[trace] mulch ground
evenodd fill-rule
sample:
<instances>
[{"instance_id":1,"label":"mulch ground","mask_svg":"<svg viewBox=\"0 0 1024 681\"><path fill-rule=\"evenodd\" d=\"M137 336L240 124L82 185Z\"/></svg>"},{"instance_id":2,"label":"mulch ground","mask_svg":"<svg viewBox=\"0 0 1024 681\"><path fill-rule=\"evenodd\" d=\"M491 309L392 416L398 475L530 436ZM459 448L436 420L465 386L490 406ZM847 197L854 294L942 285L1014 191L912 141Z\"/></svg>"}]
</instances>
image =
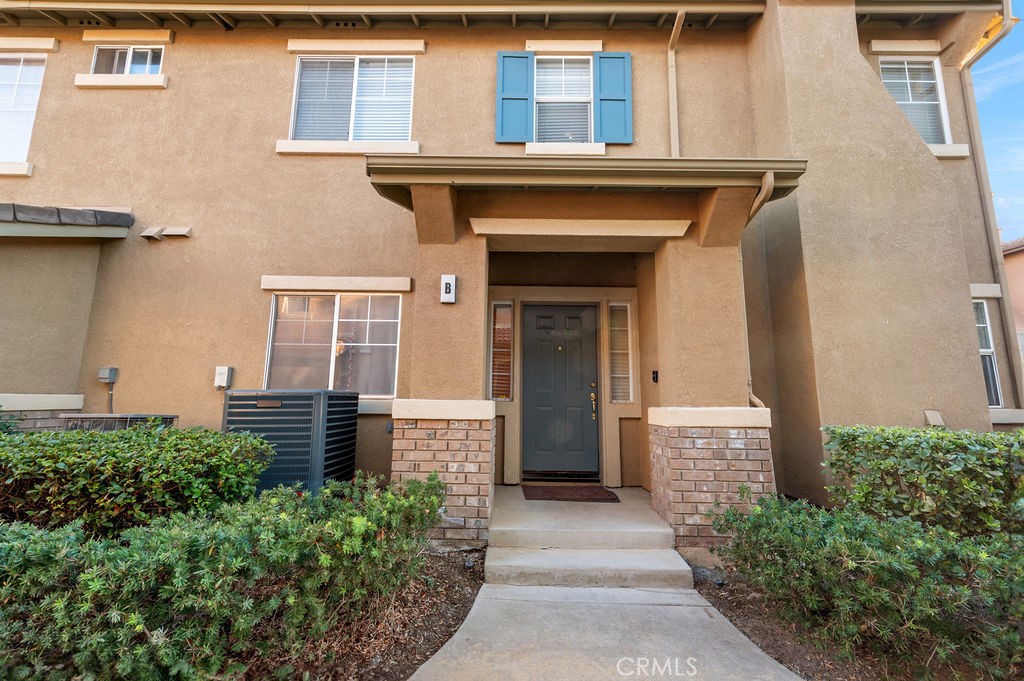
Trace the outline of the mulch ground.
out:
<instances>
[{"instance_id":1,"label":"mulch ground","mask_svg":"<svg viewBox=\"0 0 1024 681\"><path fill-rule=\"evenodd\" d=\"M921 677L922 668L894 667L884 659L866 650L857 650L852 659L844 659L839 648L814 635L808 627L783 619L761 593L737 575L717 570L694 568L695 589L754 643L773 658L808 681L862 681L875 680L910 681ZM980 673L964 664L954 669L932 669L932 678L937 680L956 679L971 681L982 678Z\"/></svg>"},{"instance_id":2,"label":"mulch ground","mask_svg":"<svg viewBox=\"0 0 1024 681\"><path fill-rule=\"evenodd\" d=\"M288 660L276 655L274 659L258 658L249 662L245 678L253 681L265 679L304 679L330 681L348 679L391 681L407 679L428 659L448 641L465 619L483 581L483 550L428 555L424 572L405 589L392 597L371 604L369 616L362 619L359 628L340 626L328 632L325 637L308 645Z\"/></svg>"}]
</instances>

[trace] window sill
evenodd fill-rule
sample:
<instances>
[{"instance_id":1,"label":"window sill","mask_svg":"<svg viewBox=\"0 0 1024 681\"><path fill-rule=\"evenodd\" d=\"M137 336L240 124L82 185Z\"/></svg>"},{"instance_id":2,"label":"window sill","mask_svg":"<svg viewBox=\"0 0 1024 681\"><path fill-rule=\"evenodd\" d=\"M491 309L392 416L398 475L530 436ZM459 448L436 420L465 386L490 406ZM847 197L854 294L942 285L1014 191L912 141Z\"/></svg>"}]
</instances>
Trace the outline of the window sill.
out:
<instances>
[{"instance_id":1,"label":"window sill","mask_svg":"<svg viewBox=\"0 0 1024 681\"><path fill-rule=\"evenodd\" d=\"M75 86L81 88L110 89L167 89L168 79L167 74L76 74L74 82Z\"/></svg>"},{"instance_id":2,"label":"window sill","mask_svg":"<svg viewBox=\"0 0 1024 681\"><path fill-rule=\"evenodd\" d=\"M525 155L605 155L605 143L531 143L527 142L525 150Z\"/></svg>"},{"instance_id":3,"label":"window sill","mask_svg":"<svg viewBox=\"0 0 1024 681\"><path fill-rule=\"evenodd\" d=\"M969 144L929 144L928 146L937 159L959 159L970 157Z\"/></svg>"},{"instance_id":4,"label":"window sill","mask_svg":"<svg viewBox=\"0 0 1024 681\"><path fill-rule=\"evenodd\" d=\"M392 412L392 398L360 398L358 404L358 414L362 415L367 414L381 414L390 415Z\"/></svg>"},{"instance_id":5,"label":"window sill","mask_svg":"<svg viewBox=\"0 0 1024 681\"><path fill-rule=\"evenodd\" d=\"M33 170L33 165L30 163L4 162L0 162L0 177L31 177Z\"/></svg>"},{"instance_id":6,"label":"window sill","mask_svg":"<svg viewBox=\"0 0 1024 681\"><path fill-rule=\"evenodd\" d=\"M990 413L993 424L1015 425L1024 424L1024 410L1020 409L1010 409L999 407L990 407Z\"/></svg>"},{"instance_id":7,"label":"window sill","mask_svg":"<svg viewBox=\"0 0 1024 681\"><path fill-rule=\"evenodd\" d=\"M419 154L419 143L415 141L332 141L310 140L278 140L276 146L276 153L283 155L353 155L376 154Z\"/></svg>"}]
</instances>

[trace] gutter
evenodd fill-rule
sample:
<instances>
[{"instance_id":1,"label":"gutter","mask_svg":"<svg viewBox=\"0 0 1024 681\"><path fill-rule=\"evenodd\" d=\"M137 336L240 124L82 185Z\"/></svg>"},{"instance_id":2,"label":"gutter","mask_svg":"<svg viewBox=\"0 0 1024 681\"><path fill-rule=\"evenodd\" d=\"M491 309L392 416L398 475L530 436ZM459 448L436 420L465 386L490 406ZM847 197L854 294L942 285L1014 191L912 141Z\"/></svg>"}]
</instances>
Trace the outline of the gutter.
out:
<instances>
[{"instance_id":1,"label":"gutter","mask_svg":"<svg viewBox=\"0 0 1024 681\"><path fill-rule=\"evenodd\" d=\"M685 21L686 11L679 11L676 16L666 54L667 58L667 72L669 101L670 149L670 156L676 158L680 157L679 120L676 50L683 25Z\"/></svg>"},{"instance_id":2,"label":"gutter","mask_svg":"<svg viewBox=\"0 0 1024 681\"><path fill-rule=\"evenodd\" d=\"M1005 37L1019 20L1012 17L1011 0L1002 0L1001 18L998 31L995 36L978 46L961 64L960 74L972 153L987 231L991 265L1000 288L999 306L1003 332L1010 362L1017 407L1024 406L1024 379L1020 349L1017 341L1015 321L1004 267L1001 241L984 153L971 72L971 68L1000 41Z\"/></svg>"}]
</instances>

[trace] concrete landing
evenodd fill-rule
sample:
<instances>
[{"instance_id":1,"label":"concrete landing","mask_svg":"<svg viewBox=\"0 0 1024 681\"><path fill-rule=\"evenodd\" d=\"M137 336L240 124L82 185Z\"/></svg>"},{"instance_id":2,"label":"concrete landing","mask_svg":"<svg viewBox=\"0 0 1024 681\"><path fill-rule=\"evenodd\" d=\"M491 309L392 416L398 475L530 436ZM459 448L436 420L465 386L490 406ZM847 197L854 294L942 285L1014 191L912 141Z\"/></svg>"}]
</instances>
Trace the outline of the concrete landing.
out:
<instances>
[{"instance_id":1,"label":"concrete landing","mask_svg":"<svg viewBox=\"0 0 1024 681\"><path fill-rule=\"evenodd\" d=\"M800 679L761 651L693 590L538 587L484 584L466 620L450 641L411 677L417 681L576 679L677 678L722 681L795 681Z\"/></svg>"},{"instance_id":2,"label":"concrete landing","mask_svg":"<svg viewBox=\"0 0 1024 681\"><path fill-rule=\"evenodd\" d=\"M602 503L543 501L526 501L519 486L496 486L493 513L490 523L488 543L490 547L545 548L577 548L672 549L674 545L674 534L671 528L651 507L649 493L640 488L622 488L614 490L621 503Z\"/></svg>"}]
</instances>

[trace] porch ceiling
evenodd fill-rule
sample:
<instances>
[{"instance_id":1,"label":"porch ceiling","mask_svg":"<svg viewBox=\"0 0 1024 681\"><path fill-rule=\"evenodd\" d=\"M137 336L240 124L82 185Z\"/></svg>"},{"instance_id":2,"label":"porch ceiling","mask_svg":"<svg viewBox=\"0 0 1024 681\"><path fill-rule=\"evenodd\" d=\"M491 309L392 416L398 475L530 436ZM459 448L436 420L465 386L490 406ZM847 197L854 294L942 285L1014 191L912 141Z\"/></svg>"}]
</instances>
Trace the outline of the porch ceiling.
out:
<instances>
[{"instance_id":1,"label":"porch ceiling","mask_svg":"<svg viewBox=\"0 0 1024 681\"><path fill-rule=\"evenodd\" d=\"M768 200L780 198L792 192L806 168L807 161L792 159L715 159L551 157L371 155L367 158L367 172L376 191L382 196L408 209L413 210L411 187L415 185L441 185L456 188L489 189L618 191L628 190L696 192L724 188L762 188L766 175L773 174L774 186Z\"/></svg>"}]
</instances>

